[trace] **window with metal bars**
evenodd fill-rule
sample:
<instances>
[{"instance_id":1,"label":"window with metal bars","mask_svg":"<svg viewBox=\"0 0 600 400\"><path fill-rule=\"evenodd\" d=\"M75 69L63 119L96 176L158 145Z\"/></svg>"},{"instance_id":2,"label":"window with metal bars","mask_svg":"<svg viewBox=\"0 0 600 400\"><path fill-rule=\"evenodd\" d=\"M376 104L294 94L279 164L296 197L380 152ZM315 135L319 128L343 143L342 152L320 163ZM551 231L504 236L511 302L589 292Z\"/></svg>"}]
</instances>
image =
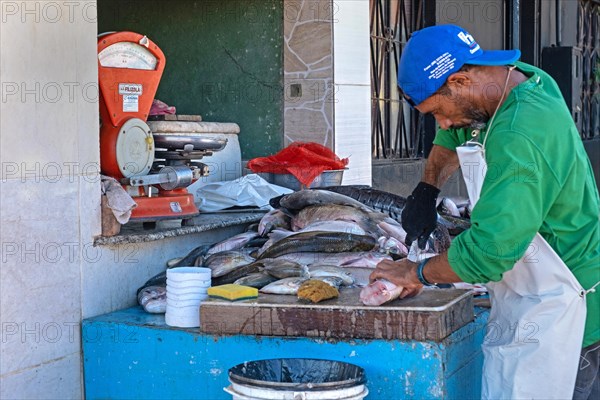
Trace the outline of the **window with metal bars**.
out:
<instances>
[{"instance_id":1,"label":"window with metal bars","mask_svg":"<svg viewBox=\"0 0 600 400\"><path fill-rule=\"evenodd\" d=\"M402 49L411 33L434 23L435 17L434 2L423 0L370 0L371 51L372 105L372 154L374 159L418 158L423 156L426 128L428 119L410 107L400 96L397 86L397 71Z\"/></svg>"},{"instance_id":2,"label":"window with metal bars","mask_svg":"<svg viewBox=\"0 0 600 400\"><path fill-rule=\"evenodd\" d=\"M587 140L600 138L600 0L579 0L578 19L577 46L581 49L582 55L581 69L582 81L581 102L582 106L581 115L582 122L581 127L581 135L583 140Z\"/></svg>"}]
</instances>

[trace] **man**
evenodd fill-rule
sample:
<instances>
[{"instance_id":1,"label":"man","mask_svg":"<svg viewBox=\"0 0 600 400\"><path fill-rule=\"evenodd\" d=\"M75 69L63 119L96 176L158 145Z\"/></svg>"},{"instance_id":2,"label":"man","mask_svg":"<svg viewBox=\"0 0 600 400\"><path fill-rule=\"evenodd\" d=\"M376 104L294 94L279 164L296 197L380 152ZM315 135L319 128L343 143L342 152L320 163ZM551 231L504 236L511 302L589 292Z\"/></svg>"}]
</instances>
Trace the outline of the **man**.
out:
<instances>
[{"instance_id":1,"label":"man","mask_svg":"<svg viewBox=\"0 0 600 400\"><path fill-rule=\"evenodd\" d=\"M458 282L488 282L492 304L487 336L484 342L483 398L600 398L600 293L592 291L600 280L600 240L598 192L589 161L563 98L554 80L540 69L518 61L520 51L483 51L471 35L459 26L446 25L426 28L413 34L402 54L398 76L398 83L406 101L422 113L432 113L440 127L427 163L422 181L408 199L402 218L408 245L415 239L422 248L436 221L435 205L440 186L461 165L473 207L471 218L472 227L455 238L447 252L415 264L407 260L381 262L371 276L371 280L383 278L403 287L402 297L416 296L425 285Z\"/></svg>"}]
</instances>

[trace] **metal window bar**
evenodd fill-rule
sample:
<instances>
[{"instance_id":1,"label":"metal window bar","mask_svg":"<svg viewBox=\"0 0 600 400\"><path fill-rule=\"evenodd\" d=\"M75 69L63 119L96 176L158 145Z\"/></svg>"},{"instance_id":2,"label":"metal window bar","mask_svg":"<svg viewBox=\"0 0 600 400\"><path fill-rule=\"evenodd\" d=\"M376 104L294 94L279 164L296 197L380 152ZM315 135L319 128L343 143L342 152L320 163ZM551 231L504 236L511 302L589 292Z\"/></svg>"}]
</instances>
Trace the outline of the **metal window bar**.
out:
<instances>
[{"instance_id":1,"label":"metal window bar","mask_svg":"<svg viewBox=\"0 0 600 400\"><path fill-rule=\"evenodd\" d=\"M423 9L424 0L371 0L370 11L371 43L370 47L371 65L371 80L372 94L371 98L372 124L372 154L374 159L386 159L417 158L423 156L424 119L422 115L415 110L411 109L399 94L397 86L397 71L402 49L411 33L423 27L425 21Z\"/></svg>"}]
</instances>

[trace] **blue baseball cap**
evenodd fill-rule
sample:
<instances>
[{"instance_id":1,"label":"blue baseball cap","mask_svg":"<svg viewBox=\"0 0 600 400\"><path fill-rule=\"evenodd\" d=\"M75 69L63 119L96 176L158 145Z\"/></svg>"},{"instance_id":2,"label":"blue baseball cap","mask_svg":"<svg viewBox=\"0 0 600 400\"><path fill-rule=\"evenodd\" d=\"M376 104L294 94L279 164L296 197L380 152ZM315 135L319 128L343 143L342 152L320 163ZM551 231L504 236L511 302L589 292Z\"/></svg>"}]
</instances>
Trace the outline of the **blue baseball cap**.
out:
<instances>
[{"instance_id":1,"label":"blue baseball cap","mask_svg":"<svg viewBox=\"0 0 600 400\"><path fill-rule=\"evenodd\" d=\"M414 32L403 50L398 71L398 84L405 96L409 98L412 105L418 105L436 92L446 81L449 75L457 71L465 64L497 66L512 64L519 59L521 54L519 50L482 50L473 37L464 29L455 25L440 25L430 27Z\"/></svg>"}]
</instances>

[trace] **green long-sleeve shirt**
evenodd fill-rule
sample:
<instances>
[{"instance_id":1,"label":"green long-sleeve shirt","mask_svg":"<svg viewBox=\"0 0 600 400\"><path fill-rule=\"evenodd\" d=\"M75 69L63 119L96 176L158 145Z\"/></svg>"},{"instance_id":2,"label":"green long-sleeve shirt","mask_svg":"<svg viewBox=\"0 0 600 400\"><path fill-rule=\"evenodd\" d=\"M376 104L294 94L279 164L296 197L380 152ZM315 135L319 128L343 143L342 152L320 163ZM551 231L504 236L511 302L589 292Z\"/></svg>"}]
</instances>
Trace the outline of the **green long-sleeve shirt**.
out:
<instances>
[{"instance_id":1,"label":"green long-sleeve shirt","mask_svg":"<svg viewBox=\"0 0 600 400\"><path fill-rule=\"evenodd\" d=\"M501 281L503 273L511 269L516 261L524 255L536 232L539 232L560 257L586 290L600 280L600 237L599 198L590 163L564 100L554 80L542 70L519 61L516 65L529 79L513 89L498 111L486 143L486 159L488 166L480 197L471 214L472 227L454 240L448 252L450 265L457 275L467 283ZM587 315L583 347L600 341L600 286L597 291L587 295ZM463 129L439 130L433 143L452 150L471 138L471 130ZM481 141L487 134L482 132Z\"/></svg>"}]
</instances>

